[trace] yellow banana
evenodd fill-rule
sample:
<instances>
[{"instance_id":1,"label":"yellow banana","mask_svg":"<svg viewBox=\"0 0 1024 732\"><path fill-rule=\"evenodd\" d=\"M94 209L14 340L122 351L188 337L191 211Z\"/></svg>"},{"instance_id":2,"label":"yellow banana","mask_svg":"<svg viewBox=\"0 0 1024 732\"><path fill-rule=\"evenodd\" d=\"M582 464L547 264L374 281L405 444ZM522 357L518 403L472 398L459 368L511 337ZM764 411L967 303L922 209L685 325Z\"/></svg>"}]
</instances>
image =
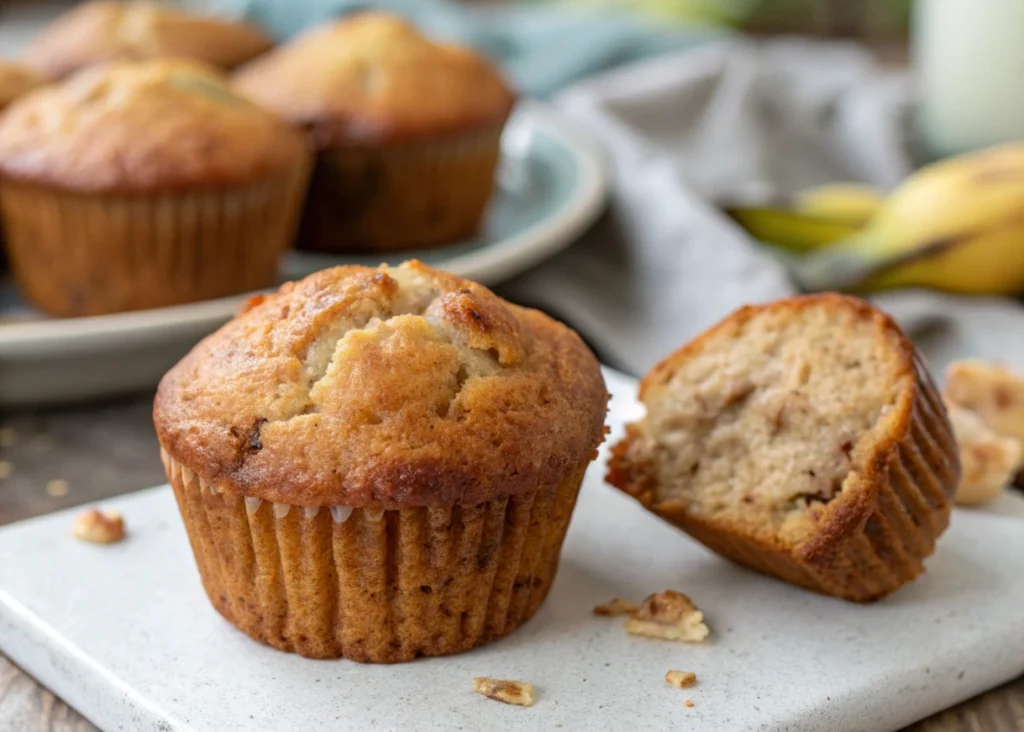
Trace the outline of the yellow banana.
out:
<instances>
[{"instance_id":1,"label":"yellow banana","mask_svg":"<svg viewBox=\"0 0 1024 732\"><path fill-rule=\"evenodd\" d=\"M821 252L813 253L794 265L794 273L804 288L866 290L904 286L920 286L965 293L1014 294L1024 291L1024 144L1010 144L942 161L926 167L911 176L889 197L863 230Z\"/></svg>"},{"instance_id":2,"label":"yellow banana","mask_svg":"<svg viewBox=\"0 0 1024 732\"><path fill-rule=\"evenodd\" d=\"M766 208L746 208L738 207L727 209L727 213L756 240L772 244L794 252L805 252L817 249L848 237L857 231L859 226L844 222L800 214L788 209Z\"/></svg>"},{"instance_id":3,"label":"yellow banana","mask_svg":"<svg viewBox=\"0 0 1024 732\"><path fill-rule=\"evenodd\" d=\"M815 187L798 193L794 196L794 210L798 213L835 222L840 222L859 227L866 223L881 207L885 199L885 194L873 186L857 183L835 183Z\"/></svg>"}]
</instances>

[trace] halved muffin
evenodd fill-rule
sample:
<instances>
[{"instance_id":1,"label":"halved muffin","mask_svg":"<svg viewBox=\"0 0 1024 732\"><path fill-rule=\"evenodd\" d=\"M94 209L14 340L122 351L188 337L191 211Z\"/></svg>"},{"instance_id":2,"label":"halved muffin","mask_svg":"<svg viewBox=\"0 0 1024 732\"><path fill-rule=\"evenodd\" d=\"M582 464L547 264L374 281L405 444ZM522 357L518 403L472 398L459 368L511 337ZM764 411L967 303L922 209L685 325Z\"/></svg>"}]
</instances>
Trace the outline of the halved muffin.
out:
<instances>
[{"instance_id":1,"label":"halved muffin","mask_svg":"<svg viewBox=\"0 0 1024 732\"><path fill-rule=\"evenodd\" d=\"M828 294L797 297L740 309L656 366L642 382L640 395L648 413L613 450L608 481L713 550L740 563L798 585L853 601L869 601L887 595L923 571L922 563L947 525L960 470L956 446L945 409L914 347L890 318L856 298Z\"/></svg>"},{"instance_id":2,"label":"halved muffin","mask_svg":"<svg viewBox=\"0 0 1024 732\"><path fill-rule=\"evenodd\" d=\"M115 0L96 0L79 5L58 17L34 39L24 55L26 63L51 79L61 79L79 70L98 63L171 57L193 59L224 69L230 69L270 49L273 41L263 32L251 24L189 13L174 7L148 2L126 2Z\"/></svg>"}]
</instances>

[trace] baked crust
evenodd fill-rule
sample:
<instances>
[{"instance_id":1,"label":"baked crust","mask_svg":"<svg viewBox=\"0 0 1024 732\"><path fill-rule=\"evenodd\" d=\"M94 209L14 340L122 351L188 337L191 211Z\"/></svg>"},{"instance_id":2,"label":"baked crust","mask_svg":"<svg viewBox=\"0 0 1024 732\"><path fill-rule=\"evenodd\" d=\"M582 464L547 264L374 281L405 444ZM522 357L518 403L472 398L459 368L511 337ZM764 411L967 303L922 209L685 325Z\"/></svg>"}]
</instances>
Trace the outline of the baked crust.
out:
<instances>
[{"instance_id":1,"label":"baked crust","mask_svg":"<svg viewBox=\"0 0 1024 732\"><path fill-rule=\"evenodd\" d=\"M175 8L146 2L122 2L101 0L82 4L59 17L40 33L26 51L25 62L51 79L61 79L76 71L98 63L119 60L141 60L162 57L192 58L225 69L230 69L270 49L272 40L258 28L248 23L227 21L188 13Z\"/></svg>"},{"instance_id":2,"label":"baked crust","mask_svg":"<svg viewBox=\"0 0 1024 732\"><path fill-rule=\"evenodd\" d=\"M61 84L45 88L12 104L0 120L0 176L82 193L153 193L184 189L221 187L251 183L301 164L310 152L299 134L257 106L231 92L220 73L198 62L166 59L146 62L125 62L88 69Z\"/></svg>"},{"instance_id":3,"label":"baked crust","mask_svg":"<svg viewBox=\"0 0 1024 732\"><path fill-rule=\"evenodd\" d=\"M397 268L336 267L284 286L276 294L255 299L248 310L196 346L159 384L153 416L160 442L170 456L219 490L300 506L338 505L387 509L479 503L555 485L592 458L602 438L608 397L596 359L573 331L542 314L507 303L481 286L411 261Z\"/></svg>"},{"instance_id":4,"label":"baked crust","mask_svg":"<svg viewBox=\"0 0 1024 732\"><path fill-rule=\"evenodd\" d=\"M659 398L660 391L677 368L714 339L736 331L751 318L768 310L796 314L800 309L816 307L848 309L855 317L869 320L878 326L879 348L891 349L900 360L899 393L886 419L887 428L863 454L855 454L850 473L840 492L829 500L816 515L814 531L796 542L778 536L770 537L753 526L721 516L709 519L695 515L683 503L657 500L653 466L637 461L631 444L643 438L641 425L629 425L625 438L613 448L607 480L718 553L747 566L819 592L856 601L872 601L890 593L923 571L922 560L932 552L937 538L947 526L960 471L956 445L946 413L932 381L914 348L892 319L858 299L830 293L789 298L765 305L741 308L654 367L641 383L640 398L646 403Z\"/></svg>"},{"instance_id":5,"label":"baked crust","mask_svg":"<svg viewBox=\"0 0 1024 732\"><path fill-rule=\"evenodd\" d=\"M239 70L234 76L236 88L298 127L304 128L317 149L356 144L377 144L456 136L502 126L512 110L515 96L494 67L483 57L464 47L432 42L419 34L411 24L395 16L378 12L364 12L310 31Z\"/></svg>"},{"instance_id":6,"label":"baked crust","mask_svg":"<svg viewBox=\"0 0 1024 732\"><path fill-rule=\"evenodd\" d=\"M28 68L16 63L0 60L0 111L16 99L45 83L45 79Z\"/></svg>"}]
</instances>

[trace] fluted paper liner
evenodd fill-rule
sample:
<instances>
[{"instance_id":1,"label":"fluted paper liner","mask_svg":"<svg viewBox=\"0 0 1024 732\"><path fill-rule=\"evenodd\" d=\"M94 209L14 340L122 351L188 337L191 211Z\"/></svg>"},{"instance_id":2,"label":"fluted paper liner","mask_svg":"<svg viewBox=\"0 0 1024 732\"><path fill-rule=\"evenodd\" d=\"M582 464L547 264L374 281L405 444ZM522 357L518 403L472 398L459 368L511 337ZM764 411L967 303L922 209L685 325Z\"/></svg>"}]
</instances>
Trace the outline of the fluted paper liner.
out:
<instances>
[{"instance_id":1,"label":"fluted paper liner","mask_svg":"<svg viewBox=\"0 0 1024 732\"><path fill-rule=\"evenodd\" d=\"M318 154L298 240L299 249L334 252L361 252L390 251L445 245L476 230L493 191L495 174L500 154L501 127L446 140L377 146L356 146L329 148Z\"/></svg>"},{"instance_id":2,"label":"fluted paper liner","mask_svg":"<svg viewBox=\"0 0 1024 732\"><path fill-rule=\"evenodd\" d=\"M11 269L25 297L42 309L57 316L79 316L160 307L221 297L275 285L279 255L293 243L309 172L306 162L281 175L240 187L139 195L83 194L9 180L0 183L0 203Z\"/></svg>"},{"instance_id":3,"label":"fluted paper liner","mask_svg":"<svg viewBox=\"0 0 1024 732\"><path fill-rule=\"evenodd\" d=\"M534 492L473 505L380 511L282 506L216 489L162 451L162 457L184 521L203 584L212 604L226 619L254 639L282 650L316 658L344 657L362 662L395 662L462 651L506 635L533 616L552 586L561 549L586 465L558 485L543 487Z\"/></svg>"},{"instance_id":4,"label":"fluted paper liner","mask_svg":"<svg viewBox=\"0 0 1024 732\"><path fill-rule=\"evenodd\" d=\"M948 525L959 472L955 439L934 385L916 355L918 390L905 438L899 444L888 464L881 470L868 494L875 502L866 522L827 551L808 556L795 555L786 549L768 546L752 537L723 531L692 516L678 513L665 517L717 553L759 571L819 592L859 602L871 601L889 594L923 572L923 560L933 552L937 538ZM613 452L624 448L623 442Z\"/></svg>"}]
</instances>

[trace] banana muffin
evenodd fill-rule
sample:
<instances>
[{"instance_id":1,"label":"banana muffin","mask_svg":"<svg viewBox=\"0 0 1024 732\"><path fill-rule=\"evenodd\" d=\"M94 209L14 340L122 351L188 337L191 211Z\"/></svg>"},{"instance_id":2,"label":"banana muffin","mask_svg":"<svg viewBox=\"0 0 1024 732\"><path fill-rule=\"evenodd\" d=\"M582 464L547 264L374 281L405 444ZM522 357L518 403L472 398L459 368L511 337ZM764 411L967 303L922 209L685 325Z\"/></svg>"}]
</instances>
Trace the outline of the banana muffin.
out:
<instances>
[{"instance_id":1,"label":"banana muffin","mask_svg":"<svg viewBox=\"0 0 1024 732\"><path fill-rule=\"evenodd\" d=\"M256 640L309 657L394 662L461 651L508 634L533 615L549 591L583 474L603 437L607 395L598 362L575 333L541 313L508 304L481 286L411 261L397 268L340 267L321 271L268 296L255 298L244 312L198 345L162 379L155 402L154 420L164 459L208 597L224 618Z\"/></svg>"},{"instance_id":2,"label":"banana muffin","mask_svg":"<svg viewBox=\"0 0 1024 732\"><path fill-rule=\"evenodd\" d=\"M960 470L956 446L945 409L915 349L890 318L856 298L824 293L740 309L656 366L641 383L640 396L647 409L646 417L628 428L627 435L613 450L608 481L721 555L791 583L849 600L868 601L887 595L920 574L938 536L947 527Z\"/></svg>"},{"instance_id":3,"label":"banana muffin","mask_svg":"<svg viewBox=\"0 0 1024 732\"><path fill-rule=\"evenodd\" d=\"M13 103L0 118L0 207L12 272L26 297L43 310L62 316L90 315L163 306L230 295L275 285L278 256L293 240L310 166L310 155L302 137L271 114L231 92L218 71L184 59L113 64L86 70L60 84L44 88Z\"/></svg>"},{"instance_id":4,"label":"banana muffin","mask_svg":"<svg viewBox=\"0 0 1024 732\"><path fill-rule=\"evenodd\" d=\"M270 49L273 43L266 34L251 24L192 14L173 7L146 2L125 2L101 0L81 4L57 18L34 39L25 53L25 62L51 79L61 79L79 70L98 63L127 60L143 60L164 57L190 58L224 69L231 69Z\"/></svg>"},{"instance_id":5,"label":"banana muffin","mask_svg":"<svg viewBox=\"0 0 1024 732\"><path fill-rule=\"evenodd\" d=\"M469 49L429 41L403 20L385 13L360 13L330 25L318 28L242 68L235 76L235 87L306 133L318 157L298 244L300 248L340 252L387 251L441 245L475 232L492 193L502 130L514 104L514 94L489 62Z\"/></svg>"}]
</instances>

